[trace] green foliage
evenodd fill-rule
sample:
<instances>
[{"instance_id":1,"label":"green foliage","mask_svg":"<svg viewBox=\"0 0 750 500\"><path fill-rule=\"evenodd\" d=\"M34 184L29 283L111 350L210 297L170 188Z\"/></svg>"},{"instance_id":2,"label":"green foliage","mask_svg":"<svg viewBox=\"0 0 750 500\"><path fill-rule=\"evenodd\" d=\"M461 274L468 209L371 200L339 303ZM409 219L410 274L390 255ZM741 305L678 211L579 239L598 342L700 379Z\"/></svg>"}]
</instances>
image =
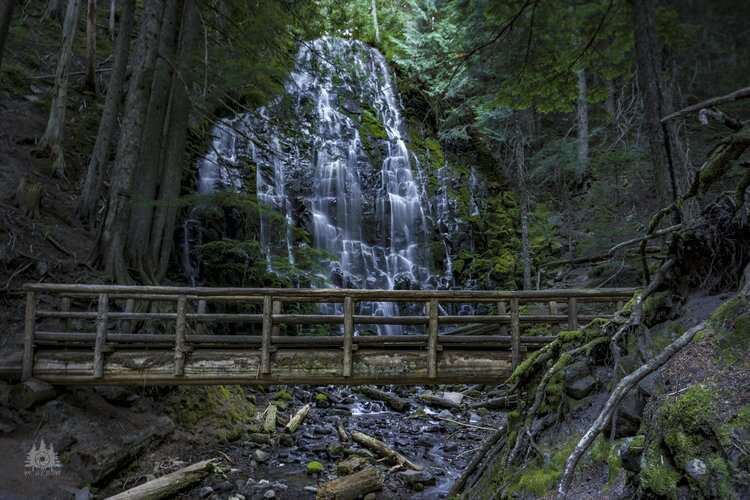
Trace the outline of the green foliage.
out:
<instances>
[{"instance_id":1,"label":"green foliage","mask_svg":"<svg viewBox=\"0 0 750 500\"><path fill-rule=\"evenodd\" d=\"M226 386L222 385L205 387L191 386L184 386L177 388L170 404L170 410L177 423L195 432L206 432L212 434L223 441L233 441L239 438L245 430L245 426L252 422L255 416L255 407L247 398L241 386Z\"/></svg>"},{"instance_id":2,"label":"green foliage","mask_svg":"<svg viewBox=\"0 0 750 500\"><path fill-rule=\"evenodd\" d=\"M560 448L554 451L548 461L544 461L538 458L531 464L529 464L518 471L510 479L511 483L507 490L509 495L520 494L533 495L536 497L541 497L547 494L557 483L562 473L565 462L577 443L578 437L574 437L569 440Z\"/></svg>"},{"instance_id":3,"label":"green foliage","mask_svg":"<svg viewBox=\"0 0 750 500\"><path fill-rule=\"evenodd\" d=\"M747 354L750 350L750 304L747 298L743 296L738 296L721 305L712 315L710 319L711 324L714 328L721 360L726 364L730 365L747 360Z\"/></svg>"},{"instance_id":4,"label":"green foliage","mask_svg":"<svg viewBox=\"0 0 750 500\"><path fill-rule=\"evenodd\" d=\"M669 458L663 454L658 445L651 444L644 453L644 457L639 476L641 486L646 490L671 499L676 497L677 482L680 480L681 475L669 462Z\"/></svg>"}]
</instances>

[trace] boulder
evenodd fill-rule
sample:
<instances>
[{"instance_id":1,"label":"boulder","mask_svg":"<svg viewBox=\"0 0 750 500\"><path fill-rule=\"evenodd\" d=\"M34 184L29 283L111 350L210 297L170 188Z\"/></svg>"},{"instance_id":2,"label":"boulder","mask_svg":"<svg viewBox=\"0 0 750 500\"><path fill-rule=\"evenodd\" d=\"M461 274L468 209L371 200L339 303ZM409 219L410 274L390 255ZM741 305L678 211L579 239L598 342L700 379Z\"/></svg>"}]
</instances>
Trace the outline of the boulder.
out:
<instances>
[{"instance_id":1,"label":"boulder","mask_svg":"<svg viewBox=\"0 0 750 500\"><path fill-rule=\"evenodd\" d=\"M413 489L421 490L424 485L434 485L436 481L435 477L427 471L406 470L398 473L398 477L406 484Z\"/></svg>"},{"instance_id":2,"label":"boulder","mask_svg":"<svg viewBox=\"0 0 750 500\"><path fill-rule=\"evenodd\" d=\"M644 447L644 437L641 435L625 438L619 449L619 453L623 469L637 474L640 470L640 465Z\"/></svg>"},{"instance_id":3,"label":"boulder","mask_svg":"<svg viewBox=\"0 0 750 500\"><path fill-rule=\"evenodd\" d=\"M575 399L582 399L588 396L593 391L597 384L596 380L590 374L572 381L566 382L565 389L566 394Z\"/></svg>"},{"instance_id":4,"label":"boulder","mask_svg":"<svg viewBox=\"0 0 750 500\"><path fill-rule=\"evenodd\" d=\"M706 464L701 459L697 458L693 458L686 463L685 469L686 473L692 478L697 481L702 480L706 475L708 471Z\"/></svg>"},{"instance_id":5,"label":"boulder","mask_svg":"<svg viewBox=\"0 0 750 500\"><path fill-rule=\"evenodd\" d=\"M24 410L29 409L34 406L51 400L55 398L57 394L56 390L48 383L34 379L30 379L14 386L11 390L10 399L12 404L15 408Z\"/></svg>"}]
</instances>

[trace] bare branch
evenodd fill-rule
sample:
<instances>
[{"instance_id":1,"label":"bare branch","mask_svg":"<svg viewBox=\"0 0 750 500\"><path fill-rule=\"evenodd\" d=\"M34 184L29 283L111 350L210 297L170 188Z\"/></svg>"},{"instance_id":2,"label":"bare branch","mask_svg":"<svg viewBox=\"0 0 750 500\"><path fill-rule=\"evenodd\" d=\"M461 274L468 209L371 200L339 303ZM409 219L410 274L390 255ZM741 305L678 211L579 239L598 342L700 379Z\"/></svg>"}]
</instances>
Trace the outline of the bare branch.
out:
<instances>
[{"instance_id":1,"label":"bare branch","mask_svg":"<svg viewBox=\"0 0 750 500\"><path fill-rule=\"evenodd\" d=\"M715 97L694 105L692 105L670 114L661 119L662 124L671 120L700 110L704 108L708 108L744 99L750 98L750 87L745 87L729 94L723 96Z\"/></svg>"}]
</instances>

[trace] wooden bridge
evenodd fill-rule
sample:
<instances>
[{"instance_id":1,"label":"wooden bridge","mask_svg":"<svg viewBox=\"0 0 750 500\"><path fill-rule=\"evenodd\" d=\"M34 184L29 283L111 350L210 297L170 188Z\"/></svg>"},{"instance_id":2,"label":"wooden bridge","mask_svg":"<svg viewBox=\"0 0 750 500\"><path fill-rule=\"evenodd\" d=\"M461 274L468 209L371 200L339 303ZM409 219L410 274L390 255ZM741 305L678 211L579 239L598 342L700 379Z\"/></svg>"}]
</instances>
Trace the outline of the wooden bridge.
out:
<instances>
[{"instance_id":1,"label":"wooden bridge","mask_svg":"<svg viewBox=\"0 0 750 500\"><path fill-rule=\"evenodd\" d=\"M554 333L562 329L575 329L581 323L609 315L635 292L631 289L573 289L526 291L424 291L402 290L205 288L58 284L27 284L22 366L22 376L59 384L209 384L232 383L265 384L295 383L316 384L402 384L499 383L507 377L526 352L537 349L554 339ZM357 315L358 305L393 301L418 314L394 316ZM368 325L403 325L409 334L365 336ZM450 304L473 304L479 315L449 315ZM529 326L548 324L551 335L530 335ZM320 314L318 304L335 304L340 314ZM318 324L317 336L297 334Z\"/></svg>"}]
</instances>

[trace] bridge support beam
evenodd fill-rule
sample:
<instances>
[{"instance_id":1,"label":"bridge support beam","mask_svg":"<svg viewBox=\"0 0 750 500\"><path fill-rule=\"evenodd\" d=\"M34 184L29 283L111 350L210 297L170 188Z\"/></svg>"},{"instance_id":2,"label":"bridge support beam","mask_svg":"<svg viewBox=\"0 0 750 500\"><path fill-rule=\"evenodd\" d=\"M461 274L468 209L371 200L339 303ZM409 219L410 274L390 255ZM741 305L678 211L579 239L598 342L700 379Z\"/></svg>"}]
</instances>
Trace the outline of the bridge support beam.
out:
<instances>
[{"instance_id":1,"label":"bridge support beam","mask_svg":"<svg viewBox=\"0 0 750 500\"><path fill-rule=\"evenodd\" d=\"M262 353L255 349L212 350L197 349L184 359L184 375L179 378L179 384L348 384L404 384L501 383L511 374L511 353L506 351L476 350L451 350L446 348L437 352L436 366L437 377L430 377L429 362L422 349L373 349L361 348L352 352L352 369L350 377L341 377L341 348L317 349L278 349L273 355L273 370L268 374L261 373ZM53 384L169 384L175 382L175 362L174 349L144 351L117 350L107 355L102 378L92 379L93 361L89 350L67 351L38 349L34 363L34 377Z\"/></svg>"}]
</instances>

